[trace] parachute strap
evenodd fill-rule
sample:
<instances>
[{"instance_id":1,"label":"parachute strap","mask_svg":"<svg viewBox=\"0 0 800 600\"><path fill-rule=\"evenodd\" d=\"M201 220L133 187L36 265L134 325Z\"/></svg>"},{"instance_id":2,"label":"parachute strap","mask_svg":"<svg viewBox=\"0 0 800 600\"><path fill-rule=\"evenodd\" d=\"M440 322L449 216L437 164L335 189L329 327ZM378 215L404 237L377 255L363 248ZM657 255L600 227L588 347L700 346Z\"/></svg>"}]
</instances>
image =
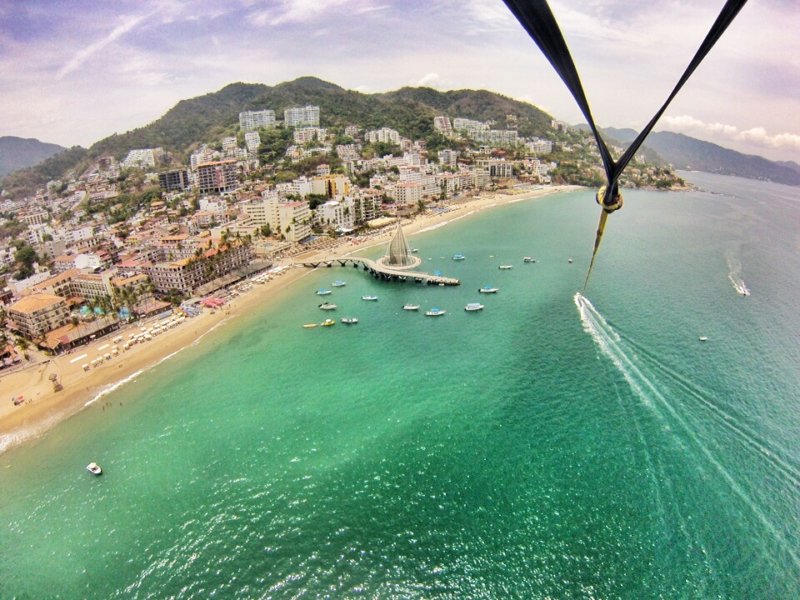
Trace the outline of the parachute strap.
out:
<instances>
[{"instance_id":1,"label":"parachute strap","mask_svg":"<svg viewBox=\"0 0 800 600\"><path fill-rule=\"evenodd\" d=\"M591 271L604 228L606 216L622 207L623 202L617 186L622 173L671 102L748 0L727 0L717 18L697 51L665 102L616 162L613 158L596 125L578 73L558 24L546 0L503 0L507 6L540 49L569 90L585 118L595 139L604 167L607 183L598 193L596 197L603 210L587 278ZM607 199L606 189L613 191Z\"/></svg>"},{"instance_id":2,"label":"parachute strap","mask_svg":"<svg viewBox=\"0 0 800 600\"><path fill-rule=\"evenodd\" d=\"M599 204L606 213L611 213L622 208L624 203L622 194L617 189L617 193L611 198L606 198L607 192L607 186L601 186L597 192L595 197L597 204Z\"/></svg>"}]
</instances>

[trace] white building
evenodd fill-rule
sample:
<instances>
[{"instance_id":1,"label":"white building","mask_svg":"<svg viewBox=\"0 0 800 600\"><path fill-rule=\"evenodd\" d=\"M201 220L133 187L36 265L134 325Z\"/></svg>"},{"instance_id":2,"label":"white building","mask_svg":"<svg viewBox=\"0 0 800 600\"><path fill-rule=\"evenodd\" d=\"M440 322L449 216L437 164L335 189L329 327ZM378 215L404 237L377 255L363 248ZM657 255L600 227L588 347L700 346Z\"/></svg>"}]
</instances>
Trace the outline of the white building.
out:
<instances>
[{"instance_id":1,"label":"white building","mask_svg":"<svg viewBox=\"0 0 800 600\"><path fill-rule=\"evenodd\" d=\"M451 136L453 133L453 127L450 120L448 116L435 116L433 122L434 130L438 132L447 137Z\"/></svg>"},{"instance_id":2,"label":"white building","mask_svg":"<svg viewBox=\"0 0 800 600\"><path fill-rule=\"evenodd\" d=\"M327 130L323 128L313 127L302 127L295 129L293 136L295 144L304 144L316 140L323 141L327 135Z\"/></svg>"},{"instance_id":3,"label":"white building","mask_svg":"<svg viewBox=\"0 0 800 600\"><path fill-rule=\"evenodd\" d=\"M458 152L454 150L450 149L444 149L439 151L437 156L440 164L444 166L450 166L455 167L457 164Z\"/></svg>"},{"instance_id":4,"label":"white building","mask_svg":"<svg viewBox=\"0 0 800 600\"><path fill-rule=\"evenodd\" d=\"M253 131L262 128L267 129L275 126L276 117L274 110L262 110L258 111L245 111L239 113L239 122L241 129L247 132Z\"/></svg>"},{"instance_id":5,"label":"white building","mask_svg":"<svg viewBox=\"0 0 800 600\"><path fill-rule=\"evenodd\" d=\"M123 162L123 166L126 168L135 168L135 167L144 169L156 167L155 166L156 157L162 152L160 148L154 149L138 149L130 150Z\"/></svg>"},{"instance_id":6,"label":"white building","mask_svg":"<svg viewBox=\"0 0 800 600\"><path fill-rule=\"evenodd\" d=\"M351 209L346 202L342 202L335 200L331 200L318 206L316 210L316 217L318 222L324 227L331 227L336 230L348 230L353 228L353 214Z\"/></svg>"},{"instance_id":7,"label":"white building","mask_svg":"<svg viewBox=\"0 0 800 600\"><path fill-rule=\"evenodd\" d=\"M319 126L320 111L318 106L313 106L309 105L304 107L295 107L284 110L284 123L286 127L310 126L315 127Z\"/></svg>"},{"instance_id":8,"label":"white building","mask_svg":"<svg viewBox=\"0 0 800 600\"><path fill-rule=\"evenodd\" d=\"M245 134L245 142L248 152L252 154L256 154L257 153L261 143L260 135L258 131L247 131Z\"/></svg>"},{"instance_id":9,"label":"white building","mask_svg":"<svg viewBox=\"0 0 800 600\"><path fill-rule=\"evenodd\" d=\"M310 223L312 215L309 206L307 202L282 202L278 204L279 226L280 233L284 235L289 242L298 242L310 236L312 234Z\"/></svg>"},{"instance_id":10,"label":"white building","mask_svg":"<svg viewBox=\"0 0 800 600\"><path fill-rule=\"evenodd\" d=\"M365 140L370 143L379 143L377 142L399 145L400 141L400 135L398 131L386 127L376 130L366 131Z\"/></svg>"}]
</instances>

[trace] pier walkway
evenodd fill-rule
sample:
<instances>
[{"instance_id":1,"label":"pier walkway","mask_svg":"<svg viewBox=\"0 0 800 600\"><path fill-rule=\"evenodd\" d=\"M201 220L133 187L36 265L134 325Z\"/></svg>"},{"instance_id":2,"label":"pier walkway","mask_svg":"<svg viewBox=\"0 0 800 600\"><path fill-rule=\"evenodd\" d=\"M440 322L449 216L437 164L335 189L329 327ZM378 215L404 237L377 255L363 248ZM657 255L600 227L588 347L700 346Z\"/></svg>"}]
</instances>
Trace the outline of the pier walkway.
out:
<instances>
[{"instance_id":1,"label":"pier walkway","mask_svg":"<svg viewBox=\"0 0 800 600\"><path fill-rule=\"evenodd\" d=\"M413 281L430 285L459 286L461 281L454 278L397 268L390 267L370 259L358 257L335 257L330 259L300 262L294 264L308 268L332 267L337 266L359 268L369 272L374 278L389 281Z\"/></svg>"}]
</instances>

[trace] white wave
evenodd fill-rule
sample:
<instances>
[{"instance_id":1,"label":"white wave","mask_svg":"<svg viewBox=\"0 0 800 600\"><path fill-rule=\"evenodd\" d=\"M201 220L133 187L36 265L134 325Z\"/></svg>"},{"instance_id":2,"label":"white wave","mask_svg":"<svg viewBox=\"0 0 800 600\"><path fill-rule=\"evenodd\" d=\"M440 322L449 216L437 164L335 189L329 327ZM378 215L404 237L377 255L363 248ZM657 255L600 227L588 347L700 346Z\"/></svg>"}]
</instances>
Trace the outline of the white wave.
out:
<instances>
[{"instance_id":1,"label":"white wave","mask_svg":"<svg viewBox=\"0 0 800 600\"><path fill-rule=\"evenodd\" d=\"M781 545L786 554L791 557L796 566L800 567L800 558L786 538L772 523L754 501L713 454L696 432L636 364L635 359L627 353L621 345L621 338L586 297L577 291L574 298L584 329L593 339L604 356L609 359L617 368L636 395L647 406L653 410L655 416L667 422L666 415L660 410L663 409L684 432L710 464L726 482L733 493L751 510L753 514L764 527Z\"/></svg>"},{"instance_id":2,"label":"white wave","mask_svg":"<svg viewBox=\"0 0 800 600\"><path fill-rule=\"evenodd\" d=\"M743 296L750 296L750 291L741 276L742 266L740 262L730 254L726 254L726 261L728 265L729 272L728 273L728 278L737 293Z\"/></svg>"}]
</instances>

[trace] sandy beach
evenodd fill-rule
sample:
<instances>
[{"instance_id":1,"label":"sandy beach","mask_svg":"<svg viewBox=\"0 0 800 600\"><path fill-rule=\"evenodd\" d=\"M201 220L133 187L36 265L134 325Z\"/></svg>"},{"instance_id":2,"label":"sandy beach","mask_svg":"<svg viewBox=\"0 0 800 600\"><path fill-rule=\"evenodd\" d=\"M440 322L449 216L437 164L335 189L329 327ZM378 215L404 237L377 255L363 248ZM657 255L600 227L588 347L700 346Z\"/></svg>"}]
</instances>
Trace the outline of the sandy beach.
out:
<instances>
[{"instance_id":1,"label":"sandy beach","mask_svg":"<svg viewBox=\"0 0 800 600\"><path fill-rule=\"evenodd\" d=\"M166 358L195 343L202 343L206 335L244 314L249 314L291 288L293 284L313 271L303 268L287 268L262 285L253 285L251 289L213 313L206 308L198 317L191 318L145 343L136 344L99 366L84 371L82 366L114 349L113 339L119 335L126 341L132 333L139 333L142 327L151 327L157 320L132 323L111 334L72 351L0 376L0 436L0 453L41 435L58 423L80 411L101 394L135 377L146 376L146 371ZM439 212L419 215L409 221L404 221L403 230L407 237L434 229L481 211L502 205L541 197L578 188L574 186L554 186L518 193L498 193L471 199L455 201ZM321 250L317 249L280 261L279 265L290 267L297 262L355 253L376 245L388 243L394 232L392 226L354 240L346 238ZM62 390L54 391L50 377L54 374L63 386ZM26 399L16 407L10 400L21 395Z\"/></svg>"}]
</instances>

